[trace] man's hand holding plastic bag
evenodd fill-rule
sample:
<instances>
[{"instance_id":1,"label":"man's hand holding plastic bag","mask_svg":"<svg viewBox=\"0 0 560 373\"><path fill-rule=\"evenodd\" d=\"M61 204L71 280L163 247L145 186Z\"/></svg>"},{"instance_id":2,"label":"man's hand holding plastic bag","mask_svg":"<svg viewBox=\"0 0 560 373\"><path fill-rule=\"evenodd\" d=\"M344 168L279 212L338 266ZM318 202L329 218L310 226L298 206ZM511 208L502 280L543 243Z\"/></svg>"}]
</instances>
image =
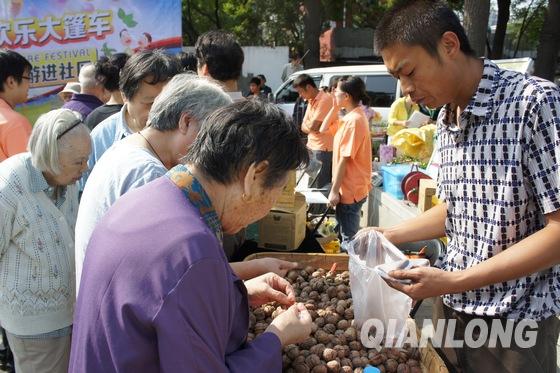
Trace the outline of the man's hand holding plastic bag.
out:
<instances>
[{"instance_id":1,"label":"man's hand holding plastic bag","mask_svg":"<svg viewBox=\"0 0 560 373\"><path fill-rule=\"evenodd\" d=\"M389 272L389 275L396 280L410 280L413 284L405 284L384 278L387 284L393 288L409 296L415 301L431 297L454 293L459 291L450 286L456 279L451 280L452 273L433 267L419 267L414 269L402 270L396 270ZM378 232L383 234L388 238L384 228L376 227L369 227L361 230L357 233L354 240L358 240L359 242L368 240L370 232ZM365 258L368 246L365 243L357 247L361 250L358 253L361 259Z\"/></svg>"},{"instance_id":2,"label":"man's hand holding plastic bag","mask_svg":"<svg viewBox=\"0 0 560 373\"><path fill-rule=\"evenodd\" d=\"M397 280L411 280L413 284L403 284L399 282L386 279L385 280L389 286L406 294L414 300L418 300L436 296L458 292L450 286L456 279L451 279L452 273L433 267L419 267L414 269L404 270L396 270L389 273L391 277Z\"/></svg>"}]
</instances>

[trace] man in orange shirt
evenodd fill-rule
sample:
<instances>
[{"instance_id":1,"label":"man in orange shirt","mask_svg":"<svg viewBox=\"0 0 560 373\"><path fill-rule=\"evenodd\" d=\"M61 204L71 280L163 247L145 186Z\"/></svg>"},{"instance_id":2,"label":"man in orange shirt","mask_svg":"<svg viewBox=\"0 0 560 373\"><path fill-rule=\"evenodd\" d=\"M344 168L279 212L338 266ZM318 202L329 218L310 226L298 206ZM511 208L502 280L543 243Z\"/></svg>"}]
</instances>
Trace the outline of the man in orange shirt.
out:
<instances>
[{"instance_id":1,"label":"man in orange shirt","mask_svg":"<svg viewBox=\"0 0 560 373\"><path fill-rule=\"evenodd\" d=\"M333 134L331 131L323 133L318 132L322 123L332 107L333 103L332 98L326 93L319 90L311 77L305 73L297 77L293 83L293 87L298 93L300 97L308 102L307 110L303 119L301 127L302 132L308 135L307 148L312 151L313 159L321 162L321 169L316 179L310 187L317 188L321 188L332 181L332 164Z\"/></svg>"},{"instance_id":2,"label":"man in orange shirt","mask_svg":"<svg viewBox=\"0 0 560 373\"><path fill-rule=\"evenodd\" d=\"M15 154L25 152L27 148L27 144L32 128L30 123L25 117L14 110L15 105L26 102L30 83L30 73L32 66L22 55L10 50L0 49L0 162Z\"/></svg>"}]
</instances>

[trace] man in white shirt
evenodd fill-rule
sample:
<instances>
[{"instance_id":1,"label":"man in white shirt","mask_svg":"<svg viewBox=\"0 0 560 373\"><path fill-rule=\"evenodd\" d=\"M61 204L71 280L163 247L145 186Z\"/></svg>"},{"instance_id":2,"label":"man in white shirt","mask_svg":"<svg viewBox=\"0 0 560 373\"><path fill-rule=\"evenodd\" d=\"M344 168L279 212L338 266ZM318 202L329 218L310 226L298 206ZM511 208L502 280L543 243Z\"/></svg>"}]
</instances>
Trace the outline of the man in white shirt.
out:
<instances>
[{"instance_id":1,"label":"man in white shirt","mask_svg":"<svg viewBox=\"0 0 560 373\"><path fill-rule=\"evenodd\" d=\"M76 263L76 286L78 291L82 267L90 237L97 223L118 198L130 190L137 188L165 174L168 169L178 164L196 137L201 122L213 111L232 102L228 95L223 92L221 87L207 79L184 73L174 77L156 98L149 114L147 127L135 134L115 143L99 160L90 175L82 196L77 218L75 239L76 245L75 255Z\"/></svg>"}]
</instances>

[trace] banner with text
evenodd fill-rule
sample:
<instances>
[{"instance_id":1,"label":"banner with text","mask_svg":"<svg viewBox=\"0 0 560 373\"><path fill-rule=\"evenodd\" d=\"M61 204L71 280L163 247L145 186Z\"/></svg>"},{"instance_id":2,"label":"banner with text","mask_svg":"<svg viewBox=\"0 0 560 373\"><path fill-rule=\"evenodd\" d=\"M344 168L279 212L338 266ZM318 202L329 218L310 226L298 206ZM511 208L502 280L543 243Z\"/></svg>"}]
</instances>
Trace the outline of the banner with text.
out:
<instances>
[{"instance_id":1,"label":"banner with text","mask_svg":"<svg viewBox=\"0 0 560 373\"><path fill-rule=\"evenodd\" d=\"M119 52L133 53L139 50L161 48L166 49L171 54L179 53L182 44L181 29L181 0L175 0L2 0L0 4L0 48L12 49L26 57L33 66L31 73L31 88L28 103L18 108L33 123L38 115L60 106L61 102L56 95L63 87L66 82L77 80L81 66L95 61L100 57Z\"/></svg>"}]
</instances>

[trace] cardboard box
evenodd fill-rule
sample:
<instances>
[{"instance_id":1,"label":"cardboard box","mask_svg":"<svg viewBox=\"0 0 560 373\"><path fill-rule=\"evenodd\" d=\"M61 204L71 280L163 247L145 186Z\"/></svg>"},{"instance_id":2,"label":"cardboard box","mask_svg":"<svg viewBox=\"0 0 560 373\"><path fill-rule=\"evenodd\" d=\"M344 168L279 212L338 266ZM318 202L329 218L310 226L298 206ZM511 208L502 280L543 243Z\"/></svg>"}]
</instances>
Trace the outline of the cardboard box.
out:
<instances>
[{"instance_id":1,"label":"cardboard box","mask_svg":"<svg viewBox=\"0 0 560 373\"><path fill-rule=\"evenodd\" d=\"M279 205L277 203L272 207L271 211L291 212L292 213L296 211L301 205L302 203L306 203L306 197L302 193L296 192L295 192L293 196L293 201L294 202L289 205L288 204L282 205L283 204Z\"/></svg>"},{"instance_id":2,"label":"cardboard box","mask_svg":"<svg viewBox=\"0 0 560 373\"><path fill-rule=\"evenodd\" d=\"M419 191L418 208L421 213L433 207L432 197L436 195L437 181L430 179L423 179L419 181Z\"/></svg>"},{"instance_id":3,"label":"cardboard box","mask_svg":"<svg viewBox=\"0 0 560 373\"><path fill-rule=\"evenodd\" d=\"M304 198L295 198L294 206L292 211L284 211L274 210L270 211L268 215L259 221L259 232L258 239L259 247L277 250L289 251L297 249L305 237L306 227L306 222L307 206Z\"/></svg>"},{"instance_id":4,"label":"cardboard box","mask_svg":"<svg viewBox=\"0 0 560 373\"><path fill-rule=\"evenodd\" d=\"M282 194L281 194L273 208L285 209L286 208L294 208L295 198L296 176L296 171L294 170L289 172L289 174L287 183L283 190Z\"/></svg>"}]
</instances>

